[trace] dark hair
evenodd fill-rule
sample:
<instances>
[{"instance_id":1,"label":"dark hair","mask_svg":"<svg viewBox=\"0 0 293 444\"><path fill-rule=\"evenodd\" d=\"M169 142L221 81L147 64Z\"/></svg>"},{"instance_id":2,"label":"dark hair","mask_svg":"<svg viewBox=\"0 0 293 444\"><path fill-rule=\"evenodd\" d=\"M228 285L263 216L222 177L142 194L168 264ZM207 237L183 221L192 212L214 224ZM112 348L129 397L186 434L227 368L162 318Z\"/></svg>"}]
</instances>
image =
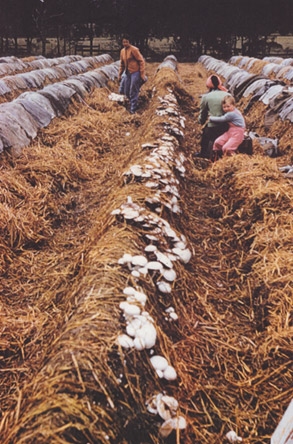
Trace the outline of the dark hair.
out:
<instances>
[{"instance_id":1,"label":"dark hair","mask_svg":"<svg viewBox=\"0 0 293 444\"><path fill-rule=\"evenodd\" d=\"M126 34L122 35L121 41L124 40L124 39L129 41L130 43L131 40L130 35Z\"/></svg>"},{"instance_id":2,"label":"dark hair","mask_svg":"<svg viewBox=\"0 0 293 444\"><path fill-rule=\"evenodd\" d=\"M212 74L211 79L212 83L215 88L218 88L219 84L219 80L217 76L213 75Z\"/></svg>"}]
</instances>

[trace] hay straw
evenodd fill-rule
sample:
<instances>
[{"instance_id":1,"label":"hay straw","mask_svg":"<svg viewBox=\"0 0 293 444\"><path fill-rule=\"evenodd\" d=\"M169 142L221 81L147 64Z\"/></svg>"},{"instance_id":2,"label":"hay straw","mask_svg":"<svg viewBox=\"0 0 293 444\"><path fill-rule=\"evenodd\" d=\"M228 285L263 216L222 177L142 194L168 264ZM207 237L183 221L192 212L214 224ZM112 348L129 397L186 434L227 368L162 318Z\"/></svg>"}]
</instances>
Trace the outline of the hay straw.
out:
<instances>
[{"instance_id":1,"label":"hay straw","mask_svg":"<svg viewBox=\"0 0 293 444\"><path fill-rule=\"evenodd\" d=\"M152 83L142 89L143 114L132 117L119 105L107 102L108 90L97 90L87 101L88 105L73 104L64 118L56 120L19 159L3 158L4 181L0 188L17 222L22 211L27 210L26 223L15 229L11 224L3 237L5 248L5 279L1 299L7 325L2 347L14 338L12 353L3 360L6 369L1 400L3 407L0 429L3 444L91 442L136 443L140 441L159 443L157 418L146 412L145 399L163 390L173 393L179 401L181 413L189 418L187 431L174 432L166 442L203 443L220 442L231 427L250 444L267 441L292 396L292 371L289 358L292 351L292 337L288 313L292 308L292 266L288 260L292 229L289 216L292 203L290 184L279 173L276 161L258 156L251 159L241 155L221 160L209 169L204 161L193 162L192 155L198 148L201 127L196 123L200 93L205 91L205 78L202 69L188 64L179 69L181 81L170 71L160 71ZM118 303L125 299L122 289L135 283L127 270L116 263L123 253L137 254L145 247L143 230L115 219L110 213L131 195L136 203L143 204L149 192L141 183L124 183L123 174L132 164L142 162L147 153L141 148L141 143L156 141L162 129L162 117L154 117L157 95L164 95L169 87L173 88L186 117L185 140L180 144L187 157L187 174L180 188L182 215L168 216L171 226L188 237L193 253L192 261L185 266L176 263L177 278L170 299L157 293L153 280L149 277L141 280L141 286L148 296L148 305L157 327L159 341L155 351L165 355L176 369L179 381L167 383L157 378L151 368L147 352L125 351L116 346L117 335L124 327ZM165 319L164 309L172 304L180 318L174 325ZM14 319L18 314L21 321L12 335ZM148 102L153 85L157 88L154 97ZM37 217L30 220L29 211ZM9 242L11 235L18 243Z\"/></svg>"}]
</instances>

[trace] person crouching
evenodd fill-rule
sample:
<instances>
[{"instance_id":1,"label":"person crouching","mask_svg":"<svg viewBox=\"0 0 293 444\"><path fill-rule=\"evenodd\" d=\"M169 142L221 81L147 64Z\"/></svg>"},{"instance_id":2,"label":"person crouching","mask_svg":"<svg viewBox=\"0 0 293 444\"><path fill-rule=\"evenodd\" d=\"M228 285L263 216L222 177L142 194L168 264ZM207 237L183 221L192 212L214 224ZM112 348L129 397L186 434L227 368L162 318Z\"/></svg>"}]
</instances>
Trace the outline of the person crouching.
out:
<instances>
[{"instance_id":1,"label":"person crouching","mask_svg":"<svg viewBox=\"0 0 293 444\"><path fill-rule=\"evenodd\" d=\"M133 115L136 112L138 104L138 98L141 85L146 81L145 70L145 61L138 48L130 44L129 38L123 38L122 42L123 48L120 53L120 67L119 72L118 79L120 83L119 92L120 94L124 94L130 101L130 111Z\"/></svg>"},{"instance_id":2,"label":"person crouching","mask_svg":"<svg viewBox=\"0 0 293 444\"><path fill-rule=\"evenodd\" d=\"M234 154L238 147L242 142L244 138L245 128L245 121L243 116L239 110L235 106L235 99L230 94L223 98L222 104L224 115L219 117L215 117L211 116L210 121L214 123L228 123L230 129L220 136L214 141L213 150L214 153L220 152L224 155L230 155Z\"/></svg>"}]
</instances>

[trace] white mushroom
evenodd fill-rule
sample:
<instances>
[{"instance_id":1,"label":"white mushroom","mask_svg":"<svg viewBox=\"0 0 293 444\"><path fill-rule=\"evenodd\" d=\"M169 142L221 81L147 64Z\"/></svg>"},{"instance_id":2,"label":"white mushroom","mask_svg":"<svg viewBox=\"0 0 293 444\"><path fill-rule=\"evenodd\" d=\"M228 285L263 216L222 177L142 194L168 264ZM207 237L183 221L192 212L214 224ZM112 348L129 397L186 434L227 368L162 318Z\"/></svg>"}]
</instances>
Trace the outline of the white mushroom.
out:
<instances>
[{"instance_id":1,"label":"white mushroom","mask_svg":"<svg viewBox=\"0 0 293 444\"><path fill-rule=\"evenodd\" d=\"M126 315L130 316L139 315L141 311L139 307L137 305L131 304L127 302L124 302L120 303L119 307L123 310Z\"/></svg>"},{"instance_id":2,"label":"white mushroom","mask_svg":"<svg viewBox=\"0 0 293 444\"><path fill-rule=\"evenodd\" d=\"M174 267L173 266L172 262L169 258L168 256L163 253L159 251L156 251L155 254L157 258L158 261L162 263L165 267L170 268Z\"/></svg>"},{"instance_id":3,"label":"white mushroom","mask_svg":"<svg viewBox=\"0 0 293 444\"><path fill-rule=\"evenodd\" d=\"M172 366L168 366L167 368L163 370L163 374L164 378L171 381L176 379L177 378L177 374L175 369Z\"/></svg>"},{"instance_id":4,"label":"white mushroom","mask_svg":"<svg viewBox=\"0 0 293 444\"><path fill-rule=\"evenodd\" d=\"M226 437L230 443L233 443L242 442L242 438L237 435L236 432L231 430L232 431L229 431L226 435Z\"/></svg>"},{"instance_id":5,"label":"white mushroom","mask_svg":"<svg viewBox=\"0 0 293 444\"><path fill-rule=\"evenodd\" d=\"M144 349L145 347L144 339L139 337L135 337L134 342L133 340L134 344L134 347L138 350L140 351Z\"/></svg>"},{"instance_id":6,"label":"white mushroom","mask_svg":"<svg viewBox=\"0 0 293 444\"><path fill-rule=\"evenodd\" d=\"M168 361L163 357L159 355L154 355L151 359L150 357L150 361L152 365L155 369L155 370L159 370L164 371L168 366Z\"/></svg>"},{"instance_id":7,"label":"white mushroom","mask_svg":"<svg viewBox=\"0 0 293 444\"><path fill-rule=\"evenodd\" d=\"M143 222L145 218L143 215L139 215L139 216L134 218L135 222Z\"/></svg>"},{"instance_id":8,"label":"white mushroom","mask_svg":"<svg viewBox=\"0 0 293 444\"><path fill-rule=\"evenodd\" d=\"M124 287L123 294L124 294L128 296L133 295L135 294L136 290L132 287L126 287L125 289Z\"/></svg>"},{"instance_id":9,"label":"white mushroom","mask_svg":"<svg viewBox=\"0 0 293 444\"><path fill-rule=\"evenodd\" d=\"M155 414L159 413L157 411L157 407L158 399L160 399L163 395L160 393L156 395L154 395L149 399L146 401L147 411L151 413Z\"/></svg>"},{"instance_id":10,"label":"white mushroom","mask_svg":"<svg viewBox=\"0 0 293 444\"><path fill-rule=\"evenodd\" d=\"M145 186L149 188L157 188L159 186L158 182L153 182L149 181L145 183Z\"/></svg>"},{"instance_id":11,"label":"white mushroom","mask_svg":"<svg viewBox=\"0 0 293 444\"><path fill-rule=\"evenodd\" d=\"M111 214L112 215L117 215L121 213L121 210L120 209L116 209L112 211Z\"/></svg>"},{"instance_id":12,"label":"white mushroom","mask_svg":"<svg viewBox=\"0 0 293 444\"><path fill-rule=\"evenodd\" d=\"M164 395L166 396L161 396L157 401L157 411L161 418L165 420L170 419L175 415L177 410L179 406L178 402L174 397L168 396Z\"/></svg>"},{"instance_id":13,"label":"white mushroom","mask_svg":"<svg viewBox=\"0 0 293 444\"><path fill-rule=\"evenodd\" d=\"M173 312L169 314L170 318L175 321L178 320L178 315L175 313Z\"/></svg>"},{"instance_id":14,"label":"white mushroom","mask_svg":"<svg viewBox=\"0 0 293 444\"><path fill-rule=\"evenodd\" d=\"M136 255L134 256L133 256L131 261L134 266L139 265L137 266L144 267L147 263L148 262L147 258L141 255Z\"/></svg>"},{"instance_id":15,"label":"white mushroom","mask_svg":"<svg viewBox=\"0 0 293 444\"><path fill-rule=\"evenodd\" d=\"M135 291L134 296L135 299L139 302L144 305L146 303L147 299L147 297L143 292Z\"/></svg>"},{"instance_id":16,"label":"white mushroom","mask_svg":"<svg viewBox=\"0 0 293 444\"><path fill-rule=\"evenodd\" d=\"M170 313L175 312L174 306L173 308L172 306L168 308L164 311L167 313Z\"/></svg>"},{"instance_id":17,"label":"white mushroom","mask_svg":"<svg viewBox=\"0 0 293 444\"><path fill-rule=\"evenodd\" d=\"M134 165L130 167L130 169L131 173L138 177L141 176L142 172L142 167L139 165Z\"/></svg>"},{"instance_id":18,"label":"white mushroom","mask_svg":"<svg viewBox=\"0 0 293 444\"><path fill-rule=\"evenodd\" d=\"M157 333L155 328L153 324L149 322L146 322L136 333L136 337L139 338L143 339L146 348L149 349L153 347L155 345L156 341Z\"/></svg>"},{"instance_id":19,"label":"white mushroom","mask_svg":"<svg viewBox=\"0 0 293 444\"><path fill-rule=\"evenodd\" d=\"M166 235L171 238L177 238L177 236L174 230L168 227L167 226L164 230Z\"/></svg>"},{"instance_id":20,"label":"white mushroom","mask_svg":"<svg viewBox=\"0 0 293 444\"><path fill-rule=\"evenodd\" d=\"M164 270L162 273L162 275L167 281L172 282L176 279L176 273L174 269L167 269L169 270Z\"/></svg>"},{"instance_id":21,"label":"white mushroom","mask_svg":"<svg viewBox=\"0 0 293 444\"><path fill-rule=\"evenodd\" d=\"M163 378L163 371L162 370L158 370L157 368L156 372L159 378Z\"/></svg>"},{"instance_id":22,"label":"white mushroom","mask_svg":"<svg viewBox=\"0 0 293 444\"><path fill-rule=\"evenodd\" d=\"M149 246L145 247L145 251L148 252L153 252L157 250L157 247L153 245L147 245Z\"/></svg>"},{"instance_id":23,"label":"white mushroom","mask_svg":"<svg viewBox=\"0 0 293 444\"><path fill-rule=\"evenodd\" d=\"M130 337L135 337L136 333L136 331L133 326L132 323L129 323L126 327L126 331L127 335L132 336Z\"/></svg>"},{"instance_id":24,"label":"white mushroom","mask_svg":"<svg viewBox=\"0 0 293 444\"><path fill-rule=\"evenodd\" d=\"M143 149L148 148L155 148L157 145L157 143L154 144L150 143L145 143L141 145Z\"/></svg>"},{"instance_id":25,"label":"white mushroom","mask_svg":"<svg viewBox=\"0 0 293 444\"><path fill-rule=\"evenodd\" d=\"M186 243L185 243L181 241L177 242L176 242L174 246L176 248L182 249L182 250L186 249Z\"/></svg>"},{"instance_id":26,"label":"white mushroom","mask_svg":"<svg viewBox=\"0 0 293 444\"><path fill-rule=\"evenodd\" d=\"M131 273L131 275L137 278L141 277L140 276L140 274L138 270L133 270Z\"/></svg>"},{"instance_id":27,"label":"white mushroom","mask_svg":"<svg viewBox=\"0 0 293 444\"><path fill-rule=\"evenodd\" d=\"M124 311L125 308L129 305L128 302L124 301L119 304L119 308Z\"/></svg>"},{"instance_id":28,"label":"white mushroom","mask_svg":"<svg viewBox=\"0 0 293 444\"><path fill-rule=\"evenodd\" d=\"M122 265L130 263L132 259L132 256L129 254L125 253L118 261L119 264Z\"/></svg>"},{"instance_id":29,"label":"white mushroom","mask_svg":"<svg viewBox=\"0 0 293 444\"><path fill-rule=\"evenodd\" d=\"M146 267L150 270L162 270L163 268L163 266L161 262L155 261L151 261L147 263Z\"/></svg>"},{"instance_id":30,"label":"white mushroom","mask_svg":"<svg viewBox=\"0 0 293 444\"><path fill-rule=\"evenodd\" d=\"M130 209L132 208L127 208L122 211L123 214L125 219L130 220L138 217L139 216L139 212L136 210Z\"/></svg>"},{"instance_id":31,"label":"white mushroom","mask_svg":"<svg viewBox=\"0 0 293 444\"><path fill-rule=\"evenodd\" d=\"M160 435L165 438L169 436L173 429L174 430L181 429L185 429L187 424L185 418L181 416L177 417L168 419L161 425L160 430Z\"/></svg>"},{"instance_id":32,"label":"white mushroom","mask_svg":"<svg viewBox=\"0 0 293 444\"><path fill-rule=\"evenodd\" d=\"M169 283L162 281L158 281L156 284L160 292L161 291L163 293L171 293L171 285Z\"/></svg>"},{"instance_id":33,"label":"white mushroom","mask_svg":"<svg viewBox=\"0 0 293 444\"><path fill-rule=\"evenodd\" d=\"M143 172L141 176L145 178L149 178L153 176L152 175L150 172L146 171L144 172Z\"/></svg>"},{"instance_id":34,"label":"white mushroom","mask_svg":"<svg viewBox=\"0 0 293 444\"><path fill-rule=\"evenodd\" d=\"M121 347L129 349L127 348L130 348L134 346L134 344L133 339L128 336L129 335L123 334L117 337L119 343Z\"/></svg>"},{"instance_id":35,"label":"white mushroom","mask_svg":"<svg viewBox=\"0 0 293 444\"><path fill-rule=\"evenodd\" d=\"M187 263L188 263L191 258L191 251L189 249L185 249L183 250L179 248L173 248L172 251L178 256L181 261L182 262L186 264Z\"/></svg>"},{"instance_id":36,"label":"white mushroom","mask_svg":"<svg viewBox=\"0 0 293 444\"><path fill-rule=\"evenodd\" d=\"M146 267L142 267L138 269L138 272L143 275L146 276L148 273L148 269Z\"/></svg>"},{"instance_id":37,"label":"white mushroom","mask_svg":"<svg viewBox=\"0 0 293 444\"><path fill-rule=\"evenodd\" d=\"M181 213L181 211L180 207L176 204L175 203L172 207L172 212L176 214Z\"/></svg>"},{"instance_id":38,"label":"white mushroom","mask_svg":"<svg viewBox=\"0 0 293 444\"><path fill-rule=\"evenodd\" d=\"M158 238L155 236L147 234L146 237L147 238L152 241L158 241Z\"/></svg>"},{"instance_id":39,"label":"white mushroom","mask_svg":"<svg viewBox=\"0 0 293 444\"><path fill-rule=\"evenodd\" d=\"M160 435L164 438L168 437L172 431L173 429L173 425L171 417L170 419L167 419L161 426L159 430Z\"/></svg>"}]
</instances>

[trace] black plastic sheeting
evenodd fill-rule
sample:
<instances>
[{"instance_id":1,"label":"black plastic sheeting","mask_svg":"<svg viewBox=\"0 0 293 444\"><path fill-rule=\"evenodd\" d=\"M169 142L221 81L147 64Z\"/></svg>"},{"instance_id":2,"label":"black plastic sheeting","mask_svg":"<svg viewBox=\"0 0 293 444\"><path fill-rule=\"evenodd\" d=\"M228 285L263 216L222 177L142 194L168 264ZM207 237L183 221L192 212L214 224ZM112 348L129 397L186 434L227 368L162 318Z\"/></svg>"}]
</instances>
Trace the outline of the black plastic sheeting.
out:
<instances>
[{"instance_id":1,"label":"black plastic sheeting","mask_svg":"<svg viewBox=\"0 0 293 444\"><path fill-rule=\"evenodd\" d=\"M11 102L0 104L0 152L7 148L11 147L20 149L30 144L31 140L36 137L38 129L48 126L54 117L62 115L66 110L71 102L73 97L82 98L86 92L89 93L96 87L105 87L109 79L114 80L118 77L120 60L104 67L93 70L54 84L46 86L41 90L35 92L31 91L21 94L18 98Z\"/></svg>"},{"instance_id":2,"label":"black plastic sheeting","mask_svg":"<svg viewBox=\"0 0 293 444\"><path fill-rule=\"evenodd\" d=\"M273 80L264 74L260 75L256 75L248 72L238 67L206 55L203 55L197 60L204 65L207 70L213 71L225 78L225 85L238 101L242 96L247 97L251 95L251 100L246 108L246 112L254 102L258 100L271 107L271 112L276 114L283 120L287 119L293 122L293 87L288 86L282 81L277 79ZM241 60L243 67L252 59L244 56ZM275 108L274 105L282 96L279 107ZM238 59L238 56L229 60L233 62ZM291 69L290 65L284 67ZM285 91L285 100L283 100L284 96Z\"/></svg>"}]
</instances>

